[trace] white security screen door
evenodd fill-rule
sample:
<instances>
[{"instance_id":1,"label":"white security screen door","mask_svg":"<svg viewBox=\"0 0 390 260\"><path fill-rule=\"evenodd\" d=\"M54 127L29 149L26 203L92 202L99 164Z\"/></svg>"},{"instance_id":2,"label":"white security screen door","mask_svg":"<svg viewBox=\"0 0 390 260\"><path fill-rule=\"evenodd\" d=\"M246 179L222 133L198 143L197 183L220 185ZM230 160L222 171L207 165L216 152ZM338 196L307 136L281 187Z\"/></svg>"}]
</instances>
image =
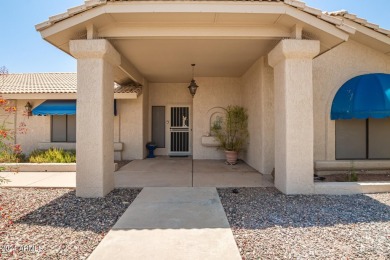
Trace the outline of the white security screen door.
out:
<instances>
[{"instance_id":1,"label":"white security screen door","mask_svg":"<svg viewBox=\"0 0 390 260\"><path fill-rule=\"evenodd\" d=\"M167 117L170 118L169 129L168 144L170 144L169 155L178 156L183 155L190 155L191 151L191 141L190 134L191 136L190 117L190 106L173 106L168 109L169 116Z\"/></svg>"}]
</instances>

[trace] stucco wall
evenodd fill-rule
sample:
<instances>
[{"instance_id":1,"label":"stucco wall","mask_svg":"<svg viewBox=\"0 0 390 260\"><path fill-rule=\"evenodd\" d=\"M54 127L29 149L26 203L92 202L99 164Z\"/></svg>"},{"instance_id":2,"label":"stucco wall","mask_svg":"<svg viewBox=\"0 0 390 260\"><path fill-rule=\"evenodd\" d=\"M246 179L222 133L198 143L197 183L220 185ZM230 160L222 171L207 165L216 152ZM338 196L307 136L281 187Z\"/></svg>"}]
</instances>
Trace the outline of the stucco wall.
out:
<instances>
[{"instance_id":1,"label":"stucco wall","mask_svg":"<svg viewBox=\"0 0 390 260\"><path fill-rule=\"evenodd\" d=\"M143 130L143 100L142 95L138 99L134 100L119 100L117 104L118 106L117 108L119 112L120 116L120 142L123 142L124 145L122 153L122 158L126 160L140 159L144 159Z\"/></svg>"},{"instance_id":2,"label":"stucco wall","mask_svg":"<svg viewBox=\"0 0 390 260\"><path fill-rule=\"evenodd\" d=\"M22 149L24 154L28 154L35 149L39 148L39 143L46 143L50 144L51 140L51 120L50 116L32 116L28 117L23 115L25 110L24 107L27 102L30 102L33 107L34 108L46 100L16 100L17 109L16 120L13 115L7 120L11 123L15 120L16 125L19 126L23 122L26 124L27 132L26 134L18 134L16 137L15 143L21 144ZM120 124L122 115L120 113L119 108L118 110L118 116L114 117L114 142L120 142ZM123 102L118 99L118 109L120 106L120 102ZM14 124L6 124L10 127L14 127ZM60 143L60 147L65 147L64 143ZM52 143L54 147L56 143ZM5 118L3 117L0 115L1 118Z\"/></svg>"},{"instance_id":3,"label":"stucco wall","mask_svg":"<svg viewBox=\"0 0 390 260\"><path fill-rule=\"evenodd\" d=\"M243 155L246 162L253 167L257 169L262 169L262 157L263 135L263 131L262 131L264 123L262 120L263 109L262 108L262 93L263 89L262 78L262 65L263 59L259 59L244 75L242 78L242 105L247 109L248 113L248 128L250 136L249 143L248 141L247 149Z\"/></svg>"},{"instance_id":4,"label":"stucco wall","mask_svg":"<svg viewBox=\"0 0 390 260\"><path fill-rule=\"evenodd\" d=\"M50 116L32 116L28 117L23 115L25 110L24 106L29 101L33 108L45 101L45 100L17 100L17 105L16 126L18 126L23 122L26 124L27 132L26 134L18 134L16 137L16 143L20 144L24 154L28 154L33 150L38 148L38 142L50 142L51 134Z\"/></svg>"},{"instance_id":5,"label":"stucco wall","mask_svg":"<svg viewBox=\"0 0 390 260\"><path fill-rule=\"evenodd\" d=\"M351 40L316 58L313 63L314 111L314 160L335 160L335 122L330 119L330 112L333 99L338 89L348 80L356 76L369 73L390 73L390 57L378 52L371 48Z\"/></svg>"},{"instance_id":6,"label":"stucco wall","mask_svg":"<svg viewBox=\"0 0 390 260\"><path fill-rule=\"evenodd\" d=\"M273 69L267 65L266 60L263 56L242 76L242 105L247 108L249 117L248 128L250 135L248 146L243 158L249 165L263 173L270 174L274 166L274 120L273 97Z\"/></svg>"},{"instance_id":7,"label":"stucco wall","mask_svg":"<svg viewBox=\"0 0 390 260\"><path fill-rule=\"evenodd\" d=\"M149 112L148 110L149 118L149 137L151 140L151 122L152 118L151 114L152 106L166 106L166 110L169 105L187 105L192 106L192 98L188 90L188 83L149 83ZM156 149L155 154L158 155L168 155L168 147L166 143L166 148L160 148ZM190 114L190 123L192 123L192 117ZM166 121L169 120L166 116ZM166 132L169 130L166 128Z\"/></svg>"},{"instance_id":8,"label":"stucco wall","mask_svg":"<svg viewBox=\"0 0 390 260\"><path fill-rule=\"evenodd\" d=\"M258 170L265 174L270 174L275 166L275 129L274 96L274 73L273 68L269 66L266 58L264 58L262 72L262 83L263 87L262 96L262 116L263 128L262 163L261 168Z\"/></svg>"},{"instance_id":9,"label":"stucco wall","mask_svg":"<svg viewBox=\"0 0 390 260\"><path fill-rule=\"evenodd\" d=\"M201 144L201 137L210 131L210 109L217 107L226 107L229 105L241 105L241 78L223 78L217 77L213 78L207 77L200 77L195 79L199 87L193 101L193 126L194 124L193 133L193 159L225 159L224 151L217 151L215 147L206 147Z\"/></svg>"}]
</instances>

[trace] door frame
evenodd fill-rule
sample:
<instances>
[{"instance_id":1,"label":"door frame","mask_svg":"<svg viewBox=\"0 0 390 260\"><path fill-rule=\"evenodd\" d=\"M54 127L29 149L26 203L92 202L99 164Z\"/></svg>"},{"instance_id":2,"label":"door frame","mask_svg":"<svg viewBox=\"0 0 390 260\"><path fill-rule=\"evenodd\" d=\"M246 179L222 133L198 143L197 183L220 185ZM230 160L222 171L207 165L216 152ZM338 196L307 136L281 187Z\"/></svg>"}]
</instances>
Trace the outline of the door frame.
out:
<instances>
[{"instance_id":1,"label":"door frame","mask_svg":"<svg viewBox=\"0 0 390 260\"><path fill-rule=\"evenodd\" d=\"M192 127L193 121L192 108L192 104L186 104L180 103L182 104L170 104L166 105L166 136L165 138L167 153L170 156L181 156L179 155L185 156L189 155L188 156L192 155L193 143L193 125ZM174 107L188 107L189 109L189 115L190 119L188 120L189 126L189 149L188 153L184 152L171 152L171 133L170 129L171 123L171 108Z\"/></svg>"}]
</instances>

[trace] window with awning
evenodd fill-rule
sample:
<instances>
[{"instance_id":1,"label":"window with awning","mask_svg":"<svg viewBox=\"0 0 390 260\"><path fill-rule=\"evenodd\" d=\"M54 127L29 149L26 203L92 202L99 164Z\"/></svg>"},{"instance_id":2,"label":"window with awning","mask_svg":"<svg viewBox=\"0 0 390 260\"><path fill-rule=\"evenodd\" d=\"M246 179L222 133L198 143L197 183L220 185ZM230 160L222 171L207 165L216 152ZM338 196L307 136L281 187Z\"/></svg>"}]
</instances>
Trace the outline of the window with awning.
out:
<instances>
[{"instance_id":1,"label":"window with awning","mask_svg":"<svg viewBox=\"0 0 390 260\"><path fill-rule=\"evenodd\" d=\"M76 100L46 100L31 111L34 116L51 116L51 142L76 142ZM114 100L114 115L117 116L117 111L116 100Z\"/></svg>"},{"instance_id":2,"label":"window with awning","mask_svg":"<svg viewBox=\"0 0 390 260\"><path fill-rule=\"evenodd\" d=\"M332 104L331 119L336 121L336 159L390 159L390 74L377 73L358 76L346 82L337 92Z\"/></svg>"}]
</instances>

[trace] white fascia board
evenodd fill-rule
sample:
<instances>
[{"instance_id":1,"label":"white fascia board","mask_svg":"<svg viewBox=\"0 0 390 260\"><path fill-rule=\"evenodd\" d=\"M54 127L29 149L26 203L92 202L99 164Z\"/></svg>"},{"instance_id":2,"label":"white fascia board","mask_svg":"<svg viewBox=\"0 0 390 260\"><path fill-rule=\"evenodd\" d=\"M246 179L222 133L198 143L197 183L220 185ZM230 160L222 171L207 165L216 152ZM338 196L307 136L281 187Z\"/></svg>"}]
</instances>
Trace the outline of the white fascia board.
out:
<instances>
[{"instance_id":1,"label":"white fascia board","mask_svg":"<svg viewBox=\"0 0 390 260\"><path fill-rule=\"evenodd\" d=\"M54 24L48 28L44 29L40 31L42 38L46 38L50 36L60 32L77 25L85 22L105 13L105 7L107 6L99 6L101 7L94 8L86 11L78 15L73 16Z\"/></svg>"},{"instance_id":2,"label":"white fascia board","mask_svg":"<svg viewBox=\"0 0 390 260\"><path fill-rule=\"evenodd\" d=\"M367 35L369 37L373 38L386 44L390 46L390 37L387 36L382 34L379 32L373 30L355 22L348 20L344 20L345 24L347 24L356 28L356 30L363 34Z\"/></svg>"},{"instance_id":3,"label":"white fascia board","mask_svg":"<svg viewBox=\"0 0 390 260\"><path fill-rule=\"evenodd\" d=\"M85 22L105 13L156 13L236 13L282 14L285 13L286 6L282 3L265 3L261 5L257 3L247 2L225 2L224 5L214 2L195 3L181 2L167 4L162 2L135 2L122 2L108 3L91 9L84 12L80 15L71 16L66 19L54 24L50 26L45 22L38 25L37 30L43 28L40 32L42 37L46 38L69 28Z\"/></svg>"},{"instance_id":4,"label":"white fascia board","mask_svg":"<svg viewBox=\"0 0 390 260\"><path fill-rule=\"evenodd\" d=\"M258 2L233 2L235 1L227 2L218 2L212 1L196 2L196 3L184 1L172 2L168 3L151 1L145 1L141 2L137 1L132 1L128 2L113 2L115 3L108 2L106 5L108 13L247 13L280 14L284 13L285 4L281 2Z\"/></svg>"},{"instance_id":5,"label":"white fascia board","mask_svg":"<svg viewBox=\"0 0 390 260\"><path fill-rule=\"evenodd\" d=\"M52 23L58 22L67 18L69 18L69 14L66 12L64 13L63 13L53 16L49 17L49 21Z\"/></svg>"},{"instance_id":6,"label":"white fascia board","mask_svg":"<svg viewBox=\"0 0 390 260\"><path fill-rule=\"evenodd\" d=\"M53 24L49 21L45 21L41 23L40 23L36 25L35 24L35 29L38 31L40 31L45 29L51 26Z\"/></svg>"},{"instance_id":7,"label":"white fascia board","mask_svg":"<svg viewBox=\"0 0 390 260\"><path fill-rule=\"evenodd\" d=\"M319 29L336 37L342 40L347 41L349 38L349 33L346 32L336 27L335 24L332 24L329 22L324 21L312 15L296 9L297 8L291 7L286 7L286 14L291 16L301 21Z\"/></svg>"},{"instance_id":8,"label":"white fascia board","mask_svg":"<svg viewBox=\"0 0 390 260\"><path fill-rule=\"evenodd\" d=\"M74 7L67 10L67 14L68 12L69 16L73 16L77 14L85 11L86 9L87 11L87 7L84 5L79 5L81 6Z\"/></svg>"},{"instance_id":9,"label":"white fascia board","mask_svg":"<svg viewBox=\"0 0 390 260\"><path fill-rule=\"evenodd\" d=\"M21 94L2 94L3 97L7 99L25 99L29 100L44 99L76 99L76 93L38 93L40 94L34 93L36 94L28 93L23 93L25 94L19 93Z\"/></svg>"},{"instance_id":10,"label":"white fascia board","mask_svg":"<svg viewBox=\"0 0 390 260\"><path fill-rule=\"evenodd\" d=\"M45 38L74 26L78 25L105 13L155 13L224 13L279 14L288 14L304 22L312 25L343 40L348 40L349 34L337 28L333 25L322 20L304 11L296 9L295 7L288 6L281 2L276 2L259 4L258 2L226 2L222 5L217 2L201 2L203 3L176 2L167 4L162 2L141 2L135 1L133 2L117 2L113 3L109 2L107 4L95 7L79 15L73 16L59 22L41 31L42 38Z\"/></svg>"}]
</instances>

